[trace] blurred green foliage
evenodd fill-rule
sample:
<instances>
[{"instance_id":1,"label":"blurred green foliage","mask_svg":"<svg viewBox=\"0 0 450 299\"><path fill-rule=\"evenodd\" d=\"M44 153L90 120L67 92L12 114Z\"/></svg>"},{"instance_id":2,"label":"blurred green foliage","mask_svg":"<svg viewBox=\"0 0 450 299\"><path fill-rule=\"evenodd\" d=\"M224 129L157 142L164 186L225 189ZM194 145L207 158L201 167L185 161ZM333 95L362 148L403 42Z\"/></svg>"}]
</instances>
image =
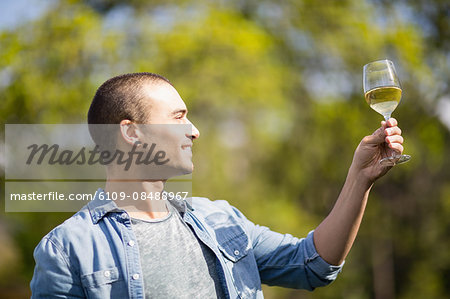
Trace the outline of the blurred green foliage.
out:
<instances>
[{"instance_id":1,"label":"blurred green foliage","mask_svg":"<svg viewBox=\"0 0 450 299\"><path fill-rule=\"evenodd\" d=\"M58 0L38 19L0 32L0 117L3 123L84 123L91 99L97 87L108 78L126 72L149 71L162 74L171 80L187 103L191 119L201 131L201 138L195 143L193 195L227 200L240 209L252 220L278 231L304 236L326 216L338 195L359 139L377 129L381 118L366 105L362 92L362 65L373 60L388 58L395 62L404 90L402 102L394 114L404 131L405 152L414 156L410 163L397 167L373 187L367 211L357 240L337 281L330 286L312 292L264 287L266 298L443 298L450 295L450 242L448 236L450 229L450 163L449 130L438 116L440 102L449 100L449 4L445 1L385 1L381 0L311 1L230 0L226 1L146 1ZM71 214L41 213L0 213L0 294L12 298L26 297L34 265L32 251L42 237Z\"/></svg>"}]
</instances>

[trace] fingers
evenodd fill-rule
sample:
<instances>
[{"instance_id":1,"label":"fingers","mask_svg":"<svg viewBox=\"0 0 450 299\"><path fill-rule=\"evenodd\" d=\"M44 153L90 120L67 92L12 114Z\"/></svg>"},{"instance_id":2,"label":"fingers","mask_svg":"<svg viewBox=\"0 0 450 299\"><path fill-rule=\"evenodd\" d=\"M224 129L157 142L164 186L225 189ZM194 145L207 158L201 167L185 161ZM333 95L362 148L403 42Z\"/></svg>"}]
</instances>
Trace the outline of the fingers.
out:
<instances>
[{"instance_id":1,"label":"fingers","mask_svg":"<svg viewBox=\"0 0 450 299\"><path fill-rule=\"evenodd\" d=\"M403 147L402 145L404 140L402 136L401 137L402 132L400 128L396 125L398 125L397 119L391 118L386 122L385 123L386 127L384 130L385 138L385 142L388 144L389 148L393 149L401 153L403 152Z\"/></svg>"},{"instance_id":2,"label":"fingers","mask_svg":"<svg viewBox=\"0 0 450 299\"><path fill-rule=\"evenodd\" d=\"M393 136L389 136L385 138L386 143L388 144L389 148L396 150L400 153L402 153L403 149L403 145L402 147L403 141L403 137L399 135L395 135Z\"/></svg>"},{"instance_id":3,"label":"fingers","mask_svg":"<svg viewBox=\"0 0 450 299\"><path fill-rule=\"evenodd\" d=\"M397 125L398 123L396 119L391 118L387 121L381 121L381 127L375 131L372 135L364 137L363 141L367 144L381 144L385 142L388 143L391 148L395 148L398 147L397 144L401 145L403 142L403 137L401 136L402 132L401 130ZM392 147L391 146L392 143Z\"/></svg>"},{"instance_id":4,"label":"fingers","mask_svg":"<svg viewBox=\"0 0 450 299\"><path fill-rule=\"evenodd\" d=\"M402 136L398 135L394 135L390 136L387 136L385 139L386 143L390 144L392 143L396 143L403 144L403 140L404 140Z\"/></svg>"},{"instance_id":5,"label":"fingers","mask_svg":"<svg viewBox=\"0 0 450 299\"><path fill-rule=\"evenodd\" d=\"M399 154L402 154L403 153L403 149L404 149L402 145L403 144L395 143L391 143L387 145L390 146L388 147L394 150Z\"/></svg>"},{"instance_id":6,"label":"fingers","mask_svg":"<svg viewBox=\"0 0 450 299\"><path fill-rule=\"evenodd\" d=\"M387 127L393 127L398 125L398 123L396 119L395 118L391 118L385 123L387 123Z\"/></svg>"},{"instance_id":7,"label":"fingers","mask_svg":"<svg viewBox=\"0 0 450 299\"><path fill-rule=\"evenodd\" d=\"M390 127L385 129L384 132L386 136L399 135L401 135L402 132L400 128L396 126L394 127Z\"/></svg>"}]
</instances>

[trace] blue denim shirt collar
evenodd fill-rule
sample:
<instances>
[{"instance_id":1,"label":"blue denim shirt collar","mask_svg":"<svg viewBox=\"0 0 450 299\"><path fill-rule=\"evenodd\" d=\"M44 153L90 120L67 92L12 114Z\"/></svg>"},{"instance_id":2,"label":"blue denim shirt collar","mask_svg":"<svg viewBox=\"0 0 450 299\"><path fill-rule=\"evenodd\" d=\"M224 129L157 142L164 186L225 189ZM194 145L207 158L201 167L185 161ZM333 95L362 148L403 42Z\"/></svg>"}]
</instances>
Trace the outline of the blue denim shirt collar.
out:
<instances>
[{"instance_id":1,"label":"blue denim shirt collar","mask_svg":"<svg viewBox=\"0 0 450 299\"><path fill-rule=\"evenodd\" d=\"M109 212L123 212L124 210L119 208L114 201L107 198L107 195L103 189L99 188L95 194L94 199L90 202L89 202L87 206L93 223L96 224ZM193 211L194 209L190 203L186 200L169 199L169 201L182 215L187 211L185 210ZM104 199L99 199L102 193Z\"/></svg>"},{"instance_id":2,"label":"blue denim shirt collar","mask_svg":"<svg viewBox=\"0 0 450 299\"><path fill-rule=\"evenodd\" d=\"M183 215L187 210L192 211L194 211L194 209L190 202L187 200L178 200L174 198L170 199L167 200L177 209L179 213Z\"/></svg>"},{"instance_id":3,"label":"blue denim shirt collar","mask_svg":"<svg viewBox=\"0 0 450 299\"><path fill-rule=\"evenodd\" d=\"M108 213L114 211L118 211L120 210L114 201L112 200L107 199L106 194L104 194L104 199L100 199L100 194L104 193L103 189L99 188L95 194L95 195L94 199L90 202L89 202L87 206L89 210L90 215L94 224L97 224L99 220L100 220Z\"/></svg>"}]
</instances>

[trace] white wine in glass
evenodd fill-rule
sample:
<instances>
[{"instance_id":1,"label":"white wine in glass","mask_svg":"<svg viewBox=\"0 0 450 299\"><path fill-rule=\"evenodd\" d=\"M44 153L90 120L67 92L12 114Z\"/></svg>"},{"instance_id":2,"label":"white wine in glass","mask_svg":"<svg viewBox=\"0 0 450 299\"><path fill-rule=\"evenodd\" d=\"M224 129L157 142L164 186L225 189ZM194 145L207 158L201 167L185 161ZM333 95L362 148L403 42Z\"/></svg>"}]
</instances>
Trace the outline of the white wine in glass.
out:
<instances>
[{"instance_id":1,"label":"white wine in glass","mask_svg":"<svg viewBox=\"0 0 450 299\"><path fill-rule=\"evenodd\" d=\"M394 64L389 60L379 60L365 65L363 69L363 84L366 102L368 103L371 108L383 116L386 121L390 118L392 113L398 105L401 99L402 91L398 77L395 70ZM407 155L393 154L395 155L380 160L380 164L387 166L392 166L409 161L411 156Z\"/></svg>"}]
</instances>

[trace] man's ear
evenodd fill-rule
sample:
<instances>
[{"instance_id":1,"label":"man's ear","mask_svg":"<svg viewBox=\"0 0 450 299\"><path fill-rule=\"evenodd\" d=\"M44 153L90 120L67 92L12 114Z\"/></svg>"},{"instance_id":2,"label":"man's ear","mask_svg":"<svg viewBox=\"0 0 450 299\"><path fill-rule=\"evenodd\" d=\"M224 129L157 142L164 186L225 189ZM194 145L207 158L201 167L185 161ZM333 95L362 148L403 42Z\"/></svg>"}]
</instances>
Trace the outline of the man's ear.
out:
<instances>
[{"instance_id":1,"label":"man's ear","mask_svg":"<svg viewBox=\"0 0 450 299\"><path fill-rule=\"evenodd\" d=\"M120 127L120 132L122 137L124 141L131 145L137 144L135 143L139 141L138 135L137 131L136 133L137 128L132 121L128 120L122 120L119 125Z\"/></svg>"}]
</instances>

